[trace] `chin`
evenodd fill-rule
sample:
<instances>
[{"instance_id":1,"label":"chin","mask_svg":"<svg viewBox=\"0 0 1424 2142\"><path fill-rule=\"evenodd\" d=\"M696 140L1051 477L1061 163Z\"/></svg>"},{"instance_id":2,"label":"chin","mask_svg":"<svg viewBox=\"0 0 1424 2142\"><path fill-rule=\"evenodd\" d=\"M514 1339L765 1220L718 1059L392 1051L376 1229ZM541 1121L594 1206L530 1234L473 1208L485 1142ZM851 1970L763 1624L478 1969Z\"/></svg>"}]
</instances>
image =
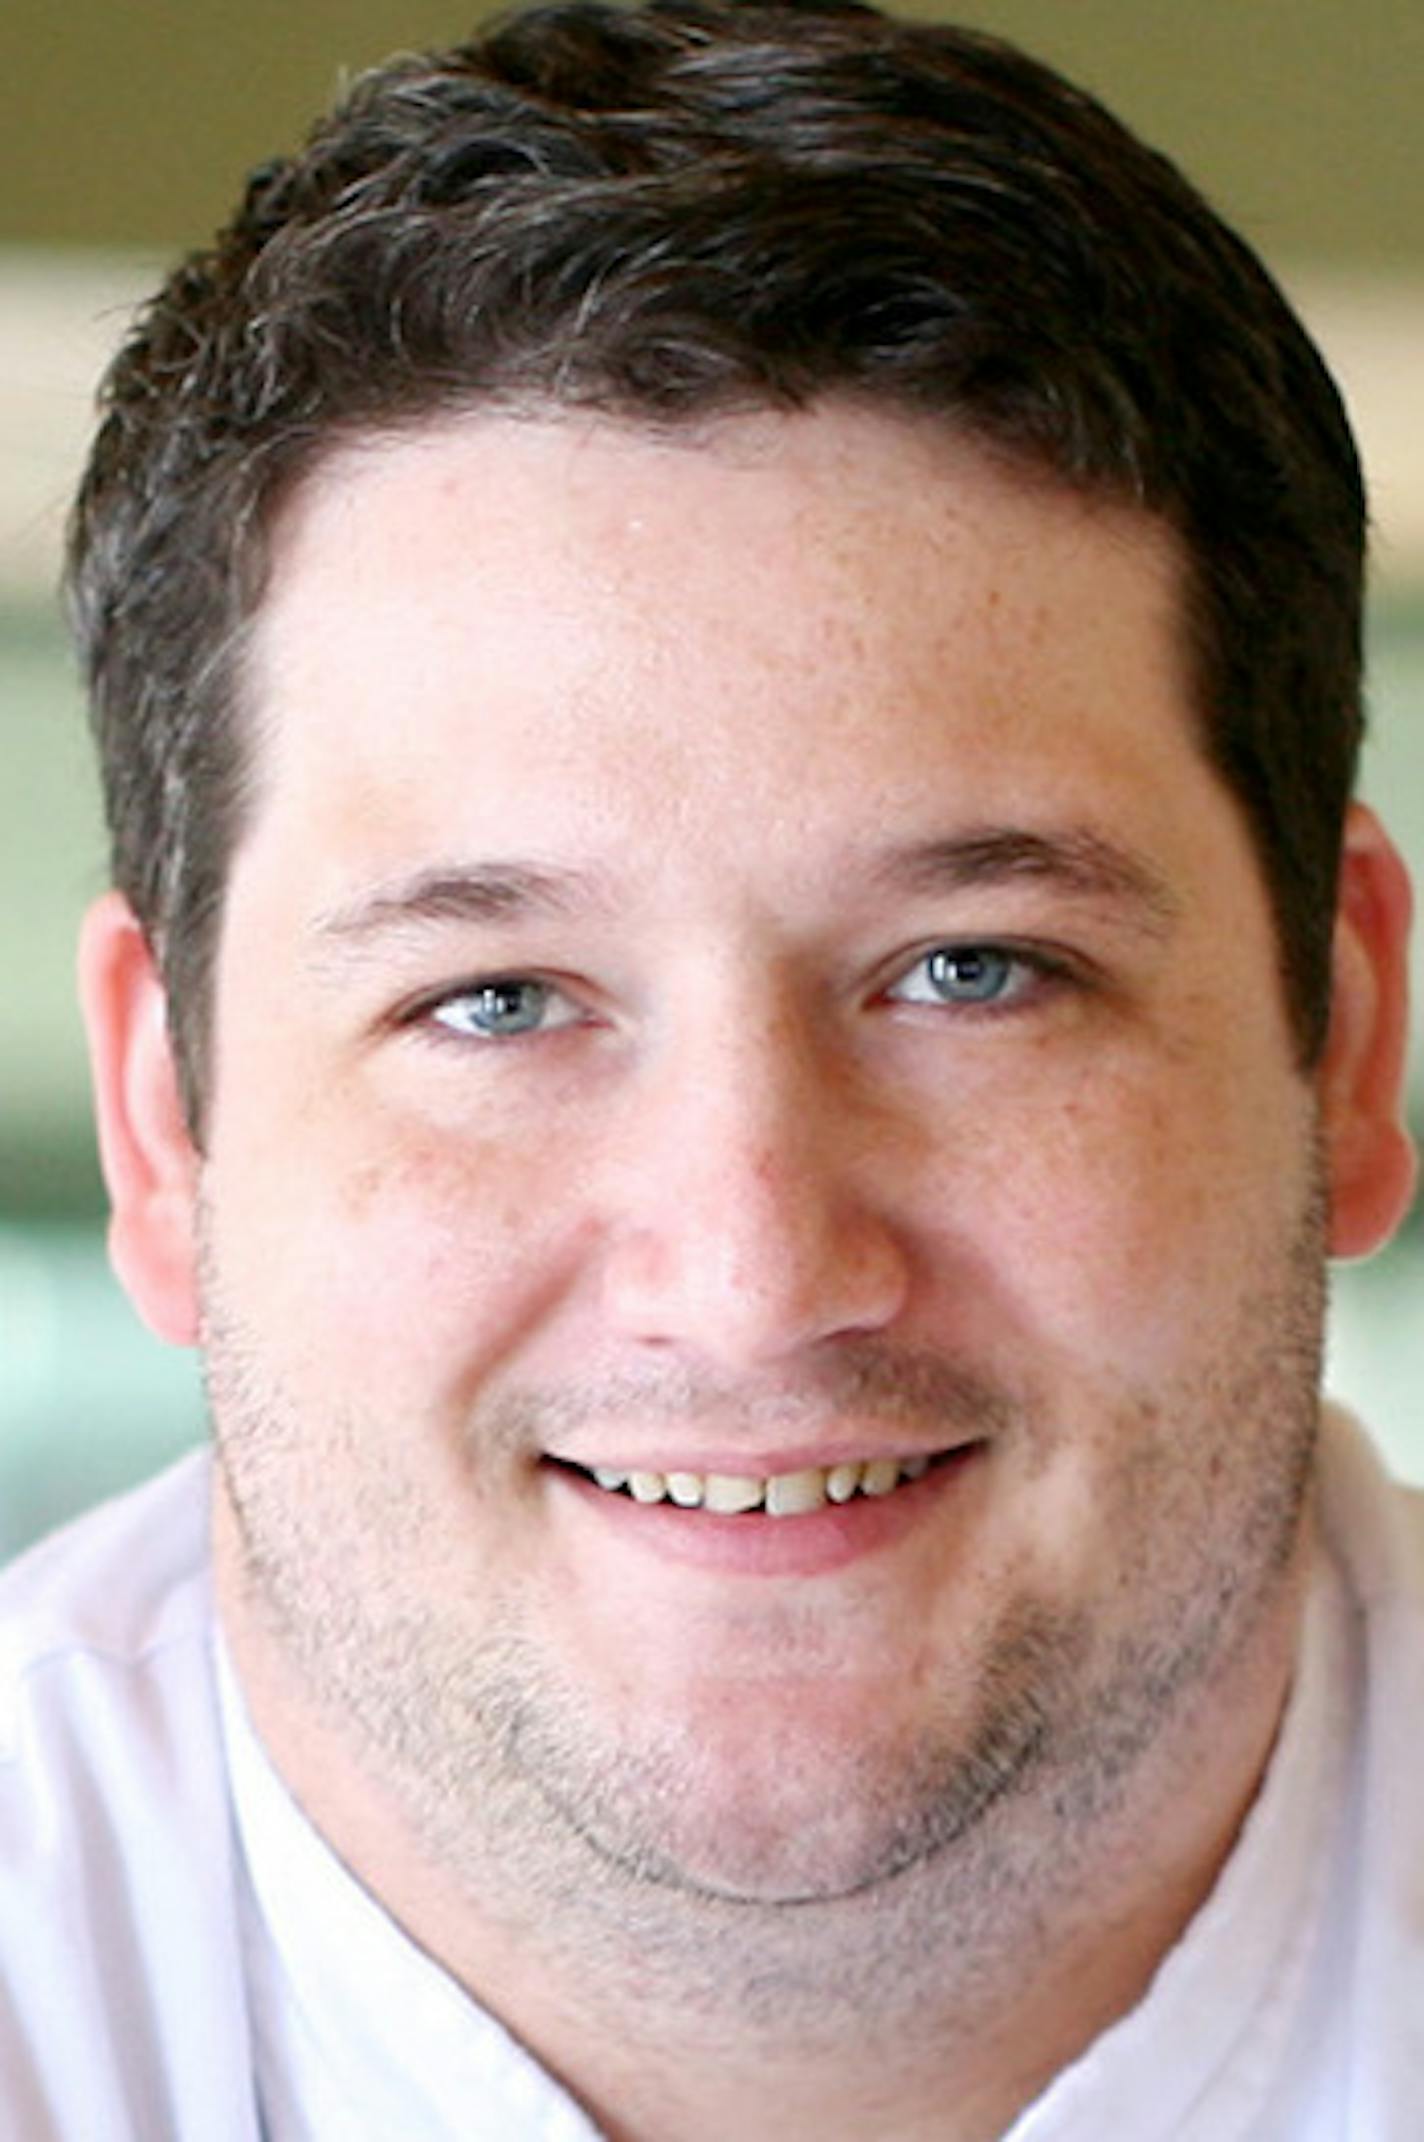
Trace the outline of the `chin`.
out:
<instances>
[{"instance_id":1,"label":"chin","mask_svg":"<svg viewBox=\"0 0 1424 2142\"><path fill-rule=\"evenodd\" d=\"M775 1701L765 1689L748 1695L737 1720L685 1722L679 1731L582 1767L539 1765L542 1793L609 1868L665 1889L730 1901L776 1905L829 1901L864 1894L951 1850L1034 1767L1042 1752L1041 1711L1034 1705L970 1727L943 1717L935 1731L910 1733L902 1722L867 1734L863 1702L852 1719L837 1715L839 1707L794 1704L779 1719L761 1707Z\"/></svg>"}]
</instances>

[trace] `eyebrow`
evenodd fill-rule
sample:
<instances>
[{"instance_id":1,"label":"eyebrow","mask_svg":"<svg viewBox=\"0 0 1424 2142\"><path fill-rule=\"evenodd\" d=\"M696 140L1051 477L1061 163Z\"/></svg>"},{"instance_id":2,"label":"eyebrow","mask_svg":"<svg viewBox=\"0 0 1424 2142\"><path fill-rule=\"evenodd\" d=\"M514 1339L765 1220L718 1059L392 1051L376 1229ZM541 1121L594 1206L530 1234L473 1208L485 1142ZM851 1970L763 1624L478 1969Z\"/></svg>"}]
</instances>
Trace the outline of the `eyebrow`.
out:
<instances>
[{"instance_id":1,"label":"eyebrow","mask_svg":"<svg viewBox=\"0 0 1424 2142\"><path fill-rule=\"evenodd\" d=\"M926 893L964 890L1028 880L1042 881L1073 896L1127 908L1144 930L1164 936L1180 916L1180 901L1165 876L1142 855L1087 828L1073 827L1045 831L991 825L911 844L882 859L875 874L891 886Z\"/></svg>"},{"instance_id":2,"label":"eyebrow","mask_svg":"<svg viewBox=\"0 0 1424 2142\"><path fill-rule=\"evenodd\" d=\"M1086 828L1039 831L1016 827L986 826L908 844L876 859L871 876L892 891L934 894L1033 879L1043 881L1074 896L1126 906L1149 933L1165 936L1180 912L1179 902L1163 876L1139 854ZM375 943L441 925L507 922L529 917L561 917L606 902L600 880L593 874L523 860L432 867L366 892L317 916L313 922L314 954L360 952Z\"/></svg>"},{"instance_id":3,"label":"eyebrow","mask_svg":"<svg viewBox=\"0 0 1424 2142\"><path fill-rule=\"evenodd\" d=\"M318 914L311 928L319 950L325 946L359 949L372 941L440 924L508 921L526 915L564 915L598 900L598 883L586 874L528 862L506 861L429 868L387 885L379 885L349 902Z\"/></svg>"}]
</instances>

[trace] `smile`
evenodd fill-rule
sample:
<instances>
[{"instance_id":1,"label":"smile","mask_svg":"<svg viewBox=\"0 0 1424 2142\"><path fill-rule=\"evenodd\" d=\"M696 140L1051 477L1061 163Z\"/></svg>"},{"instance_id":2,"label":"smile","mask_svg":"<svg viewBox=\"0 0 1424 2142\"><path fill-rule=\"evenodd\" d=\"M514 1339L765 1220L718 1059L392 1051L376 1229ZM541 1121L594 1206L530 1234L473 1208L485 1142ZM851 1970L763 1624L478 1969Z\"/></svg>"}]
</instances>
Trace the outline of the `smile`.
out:
<instances>
[{"instance_id":1,"label":"smile","mask_svg":"<svg viewBox=\"0 0 1424 2142\"><path fill-rule=\"evenodd\" d=\"M861 1497L886 1498L903 1485L920 1480L947 1452L935 1457L923 1454L902 1459L882 1457L766 1476L679 1471L627 1470L607 1467L575 1468L602 1490L647 1505L669 1502L683 1509L728 1516L759 1512L778 1518L802 1516Z\"/></svg>"}]
</instances>

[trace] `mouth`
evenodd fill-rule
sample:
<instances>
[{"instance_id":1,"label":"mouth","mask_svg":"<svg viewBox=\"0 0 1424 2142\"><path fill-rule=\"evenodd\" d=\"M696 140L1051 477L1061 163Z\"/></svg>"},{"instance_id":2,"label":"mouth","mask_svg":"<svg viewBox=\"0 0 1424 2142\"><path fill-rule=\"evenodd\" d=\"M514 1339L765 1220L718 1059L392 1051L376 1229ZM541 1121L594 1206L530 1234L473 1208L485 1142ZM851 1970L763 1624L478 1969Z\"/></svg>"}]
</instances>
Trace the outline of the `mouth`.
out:
<instances>
[{"instance_id":1,"label":"mouth","mask_svg":"<svg viewBox=\"0 0 1424 2142\"><path fill-rule=\"evenodd\" d=\"M642 1470L580 1465L563 1459L555 1462L608 1495L648 1506L667 1503L683 1510L732 1517L755 1514L783 1519L804 1517L863 1498L883 1501L963 1453L953 1450L902 1457L883 1456L769 1474Z\"/></svg>"}]
</instances>

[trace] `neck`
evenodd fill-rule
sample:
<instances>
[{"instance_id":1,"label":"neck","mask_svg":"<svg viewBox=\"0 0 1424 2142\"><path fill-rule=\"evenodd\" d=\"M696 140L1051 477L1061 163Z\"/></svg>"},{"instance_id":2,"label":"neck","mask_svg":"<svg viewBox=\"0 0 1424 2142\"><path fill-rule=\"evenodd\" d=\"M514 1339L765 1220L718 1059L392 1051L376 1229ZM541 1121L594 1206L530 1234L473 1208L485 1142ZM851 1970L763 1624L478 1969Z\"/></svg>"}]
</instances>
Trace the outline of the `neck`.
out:
<instances>
[{"instance_id":1,"label":"neck","mask_svg":"<svg viewBox=\"0 0 1424 2142\"><path fill-rule=\"evenodd\" d=\"M1004 1820L952 1855L956 1864L912 1870L877 1894L838 1903L758 1911L747 1906L623 1901L617 1923L594 1931L587 1911L571 1924L567 1945L547 1944L548 1976L497 1940L453 1968L587 2104L612 2142L722 2142L727 2134L766 2132L769 2107L785 2133L815 2133L821 2142L991 2142L1108 2027L1132 2009L1213 1888L1265 1772L1289 1686L1284 1666L1269 1698L1224 1747L1220 1721L1174 1764L1151 1814L1104 1825L1100 1850L1076 1842L1058 1855L1024 1847ZM1221 1788L1203 1797L1200 1782L1213 1767Z\"/></svg>"},{"instance_id":2,"label":"neck","mask_svg":"<svg viewBox=\"0 0 1424 2142\"><path fill-rule=\"evenodd\" d=\"M577 1837L536 1878L497 1836L466 1843L453 1883L450 1856L418 1837L369 1750L309 1703L258 1622L229 1596L223 1615L254 1721L289 1787L341 1858L414 1940L513 2031L584 2103L614 2142L703 2142L777 2125L833 2142L874 2134L890 2142L989 2142L1111 2023L1133 2007L1213 1885L1261 1781L1284 1709L1299 1629L1302 1581L1298 1566L1232 1667L1200 1691L1108 1796L1081 1808L1048 1790L1053 1822L1011 1797L951 1846L869 1890L829 1902L765 1905L694 1894L608 1867Z\"/></svg>"}]
</instances>

